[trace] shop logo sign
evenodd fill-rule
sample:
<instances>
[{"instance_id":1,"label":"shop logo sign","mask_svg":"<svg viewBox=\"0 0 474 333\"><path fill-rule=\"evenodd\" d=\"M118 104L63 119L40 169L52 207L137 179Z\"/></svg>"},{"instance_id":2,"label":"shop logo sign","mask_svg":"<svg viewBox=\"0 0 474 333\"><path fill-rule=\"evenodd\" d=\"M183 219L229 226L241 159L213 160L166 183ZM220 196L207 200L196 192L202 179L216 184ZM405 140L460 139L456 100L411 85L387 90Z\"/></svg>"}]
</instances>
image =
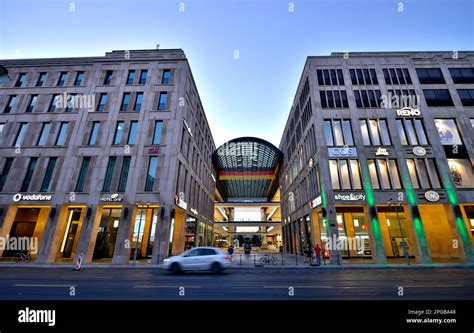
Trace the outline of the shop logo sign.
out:
<instances>
[{"instance_id":1,"label":"shop logo sign","mask_svg":"<svg viewBox=\"0 0 474 333\"><path fill-rule=\"evenodd\" d=\"M115 193L108 196L104 196L99 198L99 202L121 202L123 201L123 197L118 194L119 193Z\"/></svg>"},{"instance_id":2,"label":"shop logo sign","mask_svg":"<svg viewBox=\"0 0 474 333\"><path fill-rule=\"evenodd\" d=\"M199 215L199 214L197 210L193 208L190 209L190 210L193 214L198 215Z\"/></svg>"},{"instance_id":3,"label":"shop logo sign","mask_svg":"<svg viewBox=\"0 0 474 333\"><path fill-rule=\"evenodd\" d=\"M148 153L151 154L158 154L160 151L160 146L153 146L148 148Z\"/></svg>"},{"instance_id":4,"label":"shop logo sign","mask_svg":"<svg viewBox=\"0 0 474 333\"><path fill-rule=\"evenodd\" d=\"M388 156L389 154L389 153L386 148L378 147L377 151L375 153L376 156Z\"/></svg>"},{"instance_id":5,"label":"shop logo sign","mask_svg":"<svg viewBox=\"0 0 474 333\"><path fill-rule=\"evenodd\" d=\"M361 193L355 193L341 194L339 193L334 195L334 199L336 200L353 201L357 201L361 200L365 201L366 195Z\"/></svg>"},{"instance_id":6,"label":"shop logo sign","mask_svg":"<svg viewBox=\"0 0 474 333\"><path fill-rule=\"evenodd\" d=\"M184 200L184 194L182 191L179 196L177 194L175 197L175 204L179 207L185 210L187 210L187 204Z\"/></svg>"},{"instance_id":7,"label":"shop logo sign","mask_svg":"<svg viewBox=\"0 0 474 333\"><path fill-rule=\"evenodd\" d=\"M397 114L397 116L406 117L422 116L421 115L421 111L417 108L407 107L406 107L396 110Z\"/></svg>"},{"instance_id":8,"label":"shop logo sign","mask_svg":"<svg viewBox=\"0 0 474 333\"><path fill-rule=\"evenodd\" d=\"M312 208L315 208L322 204L322 200L321 196L319 196L317 197L311 201L309 205L311 209Z\"/></svg>"},{"instance_id":9,"label":"shop logo sign","mask_svg":"<svg viewBox=\"0 0 474 333\"><path fill-rule=\"evenodd\" d=\"M357 157L357 149L354 147L343 147L341 148L328 148L328 153L330 157Z\"/></svg>"},{"instance_id":10,"label":"shop logo sign","mask_svg":"<svg viewBox=\"0 0 474 333\"><path fill-rule=\"evenodd\" d=\"M440 198L439 194L435 191L431 191L433 190L425 192L425 199L431 202L436 202L440 200Z\"/></svg>"},{"instance_id":11,"label":"shop logo sign","mask_svg":"<svg viewBox=\"0 0 474 333\"><path fill-rule=\"evenodd\" d=\"M25 201L51 201L52 199L52 195L48 194L24 194L18 193L13 196L13 200L14 202Z\"/></svg>"},{"instance_id":12,"label":"shop logo sign","mask_svg":"<svg viewBox=\"0 0 474 333\"><path fill-rule=\"evenodd\" d=\"M425 148L420 146L417 146L413 148L413 151L412 149L414 155L419 156L425 156L426 154L426 150Z\"/></svg>"}]
</instances>

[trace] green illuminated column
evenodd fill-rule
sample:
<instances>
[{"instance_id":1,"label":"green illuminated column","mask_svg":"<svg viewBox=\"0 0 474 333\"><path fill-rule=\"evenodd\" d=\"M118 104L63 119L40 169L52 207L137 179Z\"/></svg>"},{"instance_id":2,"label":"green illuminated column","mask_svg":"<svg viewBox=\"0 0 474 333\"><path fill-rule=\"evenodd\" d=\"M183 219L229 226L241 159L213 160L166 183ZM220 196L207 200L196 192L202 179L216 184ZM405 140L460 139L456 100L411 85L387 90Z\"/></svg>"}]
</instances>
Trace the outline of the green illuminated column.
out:
<instances>
[{"instance_id":1,"label":"green illuminated column","mask_svg":"<svg viewBox=\"0 0 474 333\"><path fill-rule=\"evenodd\" d=\"M369 177L364 177L364 188L365 188L367 207L363 210L368 210L364 213L369 216L369 225L373 246L373 260L378 264L386 264L387 262L384 244L380 225L375 204L375 197Z\"/></svg>"}]
</instances>

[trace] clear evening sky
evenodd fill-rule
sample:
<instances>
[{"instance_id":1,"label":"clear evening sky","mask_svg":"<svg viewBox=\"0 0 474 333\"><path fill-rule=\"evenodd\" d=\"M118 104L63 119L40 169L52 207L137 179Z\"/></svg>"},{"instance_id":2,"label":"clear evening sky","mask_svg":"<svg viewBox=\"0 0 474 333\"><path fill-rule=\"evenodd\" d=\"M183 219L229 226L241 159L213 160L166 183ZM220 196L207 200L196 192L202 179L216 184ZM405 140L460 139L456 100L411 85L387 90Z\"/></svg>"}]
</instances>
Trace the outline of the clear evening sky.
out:
<instances>
[{"instance_id":1,"label":"clear evening sky","mask_svg":"<svg viewBox=\"0 0 474 333\"><path fill-rule=\"evenodd\" d=\"M0 59L52 57L103 56L106 51L154 48L160 43L160 48L182 48L188 57L204 108L217 146L233 138L243 136L256 136L267 140L278 146L290 108L289 97L293 99L307 55L327 55L335 51L474 50L474 0L295 0L291 1L271 0L96 0L0 0ZM294 3L294 12L290 10L290 2ZM234 59L237 50L240 59ZM398 11L402 3L404 11ZM70 12L72 4L76 7Z\"/></svg>"}]
</instances>

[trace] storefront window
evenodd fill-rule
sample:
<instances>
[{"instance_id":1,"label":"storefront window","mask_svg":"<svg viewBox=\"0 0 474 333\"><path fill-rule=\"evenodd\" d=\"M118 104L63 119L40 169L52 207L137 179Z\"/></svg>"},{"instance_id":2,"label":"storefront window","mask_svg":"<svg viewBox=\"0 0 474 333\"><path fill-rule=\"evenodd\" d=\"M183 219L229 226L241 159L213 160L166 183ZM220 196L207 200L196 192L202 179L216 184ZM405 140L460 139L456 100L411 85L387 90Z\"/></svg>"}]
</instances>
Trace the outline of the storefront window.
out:
<instances>
[{"instance_id":1,"label":"storefront window","mask_svg":"<svg viewBox=\"0 0 474 333\"><path fill-rule=\"evenodd\" d=\"M462 145L462 141L459 134L456 123L454 119L435 119L435 125L437 129L440 138L443 145Z\"/></svg>"},{"instance_id":2,"label":"storefront window","mask_svg":"<svg viewBox=\"0 0 474 333\"><path fill-rule=\"evenodd\" d=\"M192 217L188 217L186 220L185 241L185 250L187 250L195 246L196 226L196 219Z\"/></svg>"},{"instance_id":3,"label":"storefront window","mask_svg":"<svg viewBox=\"0 0 474 333\"><path fill-rule=\"evenodd\" d=\"M338 171L337 160L329 160L329 166L331 177L332 188L335 189L340 189L340 187L338 175Z\"/></svg>"},{"instance_id":4,"label":"storefront window","mask_svg":"<svg viewBox=\"0 0 474 333\"><path fill-rule=\"evenodd\" d=\"M375 162L374 160L368 160L368 165L371 181L373 189L380 189L380 186L378 178L377 173Z\"/></svg>"},{"instance_id":5,"label":"storefront window","mask_svg":"<svg viewBox=\"0 0 474 333\"><path fill-rule=\"evenodd\" d=\"M350 161L350 165L352 176L353 181L354 189L362 189L362 186L360 174L359 164L358 160L348 160Z\"/></svg>"},{"instance_id":6,"label":"storefront window","mask_svg":"<svg viewBox=\"0 0 474 333\"><path fill-rule=\"evenodd\" d=\"M412 183L414 188L421 188L425 189L434 188L440 188L441 184L436 164L434 159L407 159L407 167L408 167Z\"/></svg>"},{"instance_id":7,"label":"storefront window","mask_svg":"<svg viewBox=\"0 0 474 333\"><path fill-rule=\"evenodd\" d=\"M415 163L413 159L408 159L406 160L412 184L414 188L420 188L420 185L417 176L416 170Z\"/></svg>"},{"instance_id":8,"label":"storefront window","mask_svg":"<svg viewBox=\"0 0 474 333\"><path fill-rule=\"evenodd\" d=\"M350 180L348 167L347 162L347 160L339 160L340 171L341 175L342 185L342 189L346 190L347 189L351 189L351 185Z\"/></svg>"},{"instance_id":9,"label":"storefront window","mask_svg":"<svg viewBox=\"0 0 474 333\"><path fill-rule=\"evenodd\" d=\"M96 259L108 258L112 258L114 251L117 234L119 226L121 214L121 208L104 208L102 212L101 221L99 226L95 245L93 258Z\"/></svg>"},{"instance_id":10,"label":"storefront window","mask_svg":"<svg viewBox=\"0 0 474 333\"><path fill-rule=\"evenodd\" d=\"M403 146L404 145L425 145L429 144L426 136L423 124L421 119L397 119L396 121L397 129Z\"/></svg>"},{"instance_id":11,"label":"storefront window","mask_svg":"<svg viewBox=\"0 0 474 333\"><path fill-rule=\"evenodd\" d=\"M474 171L472 165L468 159L448 159L448 163L450 168L451 175L456 187L461 188L474 188Z\"/></svg>"}]
</instances>

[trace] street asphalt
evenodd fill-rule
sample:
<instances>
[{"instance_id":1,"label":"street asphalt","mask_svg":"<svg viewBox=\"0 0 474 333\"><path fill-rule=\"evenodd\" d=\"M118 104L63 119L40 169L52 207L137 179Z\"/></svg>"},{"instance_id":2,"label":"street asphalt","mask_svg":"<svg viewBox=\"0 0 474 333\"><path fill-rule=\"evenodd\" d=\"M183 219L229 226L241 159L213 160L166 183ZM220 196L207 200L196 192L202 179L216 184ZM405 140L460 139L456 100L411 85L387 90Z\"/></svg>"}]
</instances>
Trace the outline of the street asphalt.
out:
<instances>
[{"instance_id":1,"label":"street asphalt","mask_svg":"<svg viewBox=\"0 0 474 333\"><path fill-rule=\"evenodd\" d=\"M252 268L232 269L221 275L214 275L206 273L186 273L178 275L170 275L160 269L83 269L79 271L73 271L69 268L14 268L0 267L0 300L235 300L419 300L474 300L474 269L470 268L384 269L338 269L334 270L322 269L284 269Z\"/></svg>"}]
</instances>

